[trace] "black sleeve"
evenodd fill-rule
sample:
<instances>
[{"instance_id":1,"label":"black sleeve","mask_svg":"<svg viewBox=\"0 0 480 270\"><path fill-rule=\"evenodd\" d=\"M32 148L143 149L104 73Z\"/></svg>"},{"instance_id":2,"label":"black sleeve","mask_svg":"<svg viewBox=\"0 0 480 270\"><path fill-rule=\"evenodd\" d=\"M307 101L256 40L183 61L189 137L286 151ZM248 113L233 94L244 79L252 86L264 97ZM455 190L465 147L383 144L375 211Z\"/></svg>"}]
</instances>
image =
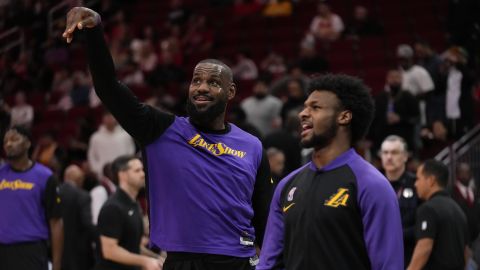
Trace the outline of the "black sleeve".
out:
<instances>
[{"instance_id":1,"label":"black sleeve","mask_svg":"<svg viewBox=\"0 0 480 270\"><path fill-rule=\"evenodd\" d=\"M88 62L94 85L95 90L102 102L113 115L124 129L143 146L152 142L164 132L174 121L174 116L160 111L150 106L140 102L136 96L130 91L128 87L119 82L116 78L114 64L104 38L101 25L90 29L83 30L87 49L87 54Z\"/></svg>"},{"instance_id":2,"label":"black sleeve","mask_svg":"<svg viewBox=\"0 0 480 270\"><path fill-rule=\"evenodd\" d=\"M116 239L120 239L122 234L123 226L122 214L120 209L114 205L110 204L105 204L102 208L99 215L98 220L97 226L99 235L101 235L112 238Z\"/></svg>"},{"instance_id":3,"label":"black sleeve","mask_svg":"<svg viewBox=\"0 0 480 270\"><path fill-rule=\"evenodd\" d=\"M256 242L259 247L261 247L268 217L269 209L275 186L271 176L269 164L265 151L263 149L262 154L262 160L258 169L254 188L252 200L254 215L252 222L255 229L256 235Z\"/></svg>"},{"instance_id":4,"label":"black sleeve","mask_svg":"<svg viewBox=\"0 0 480 270\"><path fill-rule=\"evenodd\" d=\"M416 222L415 229L416 239L418 240L424 238L429 238L434 239L437 231L437 219L435 213L433 209L425 205L423 205L418 209Z\"/></svg>"},{"instance_id":5,"label":"black sleeve","mask_svg":"<svg viewBox=\"0 0 480 270\"><path fill-rule=\"evenodd\" d=\"M62 217L62 208L61 200L59 192L59 186L58 182L54 176L51 176L47 181L46 187L44 195L44 203L47 221L48 220Z\"/></svg>"}]
</instances>

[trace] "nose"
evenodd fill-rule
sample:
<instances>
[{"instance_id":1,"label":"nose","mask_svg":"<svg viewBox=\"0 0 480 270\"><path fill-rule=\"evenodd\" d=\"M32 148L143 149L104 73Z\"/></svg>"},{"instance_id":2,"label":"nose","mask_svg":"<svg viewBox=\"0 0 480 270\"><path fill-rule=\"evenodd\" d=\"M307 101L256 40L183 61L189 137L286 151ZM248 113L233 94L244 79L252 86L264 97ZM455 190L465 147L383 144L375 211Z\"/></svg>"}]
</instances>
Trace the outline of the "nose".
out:
<instances>
[{"instance_id":1,"label":"nose","mask_svg":"<svg viewBox=\"0 0 480 270\"><path fill-rule=\"evenodd\" d=\"M308 117L308 108L305 108L301 111L300 111L299 115L298 115L301 120L307 117Z\"/></svg>"}]
</instances>

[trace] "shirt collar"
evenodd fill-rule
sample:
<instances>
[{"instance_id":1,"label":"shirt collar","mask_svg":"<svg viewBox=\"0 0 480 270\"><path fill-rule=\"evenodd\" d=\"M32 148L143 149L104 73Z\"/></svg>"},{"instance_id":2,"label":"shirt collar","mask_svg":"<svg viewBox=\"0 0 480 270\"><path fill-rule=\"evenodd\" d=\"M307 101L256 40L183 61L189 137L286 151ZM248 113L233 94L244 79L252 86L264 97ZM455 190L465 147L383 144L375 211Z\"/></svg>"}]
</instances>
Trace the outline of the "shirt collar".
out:
<instances>
[{"instance_id":1,"label":"shirt collar","mask_svg":"<svg viewBox=\"0 0 480 270\"><path fill-rule=\"evenodd\" d=\"M447 197L449 196L448 192L442 189L443 190L440 190L431 195L429 199L430 200L435 197L438 196L447 196Z\"/></svg>"},{"instance_id":2,"label":"shirt collar","mask_svg":"<svg viewBox=\"0 0 480 270\"><path fill-rule=\"evenodd\" d=\"M133 201L129 195L121 188L117 188L117 191L116 191L118 195L117 195L119 199L123 202L130 204L136 204L136 201Z\"/></svg>"},{"instance_id":3,"label":"shirt collar","mask_svg":"<svg viewBox=\"0 0 480 270\"><path fill-rule=\"evenodd\" d=\"M350 149L343 153L333 160L328 164L322 168L320 169L317 168L313 161L310 161L310 163L309 168L314 171L329 171L335 169L344 165L354 156L357 155L354 149L350 147Z\"/></svg>"}]
</instances>

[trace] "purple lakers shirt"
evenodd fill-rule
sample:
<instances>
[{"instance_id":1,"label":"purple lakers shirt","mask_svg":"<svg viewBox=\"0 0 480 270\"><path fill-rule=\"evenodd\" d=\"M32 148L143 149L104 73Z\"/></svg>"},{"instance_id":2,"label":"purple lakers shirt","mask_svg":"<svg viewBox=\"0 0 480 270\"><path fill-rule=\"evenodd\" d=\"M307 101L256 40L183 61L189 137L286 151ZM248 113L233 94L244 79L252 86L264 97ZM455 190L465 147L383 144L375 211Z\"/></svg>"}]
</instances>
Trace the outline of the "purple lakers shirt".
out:
<instances>
[{"instance_id":1,"label":"purple lakers shirt","mask_svg":"<svg viewBox=\"0 0 480 270\"><path fill-rule=\"evenodd\" d=\"M13 170L8 164L1 167L0 172L0 244L8 244L44 240L49 239L48 218L55 214L48 209L52 204L48 203L49 200L56 200L59 198L54 194L52 198L47 190L54 189L56 184L52 176L52 172L46 167L36 162L31 168L25 171L21 172ZM54 205L59 203L59 201L55 201ZM54 212L59 213L56 209Z\"/></svg>"}]
</instances>

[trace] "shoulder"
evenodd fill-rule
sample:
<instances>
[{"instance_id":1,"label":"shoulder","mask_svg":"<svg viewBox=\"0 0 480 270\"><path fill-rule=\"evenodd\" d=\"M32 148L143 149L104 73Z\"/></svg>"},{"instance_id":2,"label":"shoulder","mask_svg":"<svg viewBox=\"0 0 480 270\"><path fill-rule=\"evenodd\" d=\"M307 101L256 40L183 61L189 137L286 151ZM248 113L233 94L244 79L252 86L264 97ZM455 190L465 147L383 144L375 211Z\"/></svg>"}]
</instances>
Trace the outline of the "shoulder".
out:
<instances>
[{"instance_id":1,"label":"shoulder","mask_svg":"<svg viewBox=\"0 0 480 270\"><path fill-rule=\"evenodd\" d=\"M372 165L366 161L361 157L359 155L355 154L351 159L348 164L348 165L355 177L356 182L358 190L358 194L359 198L365 194L374 195L383 198L390 196L395 197L392 186L388 181L383 174L382 174Z\"/></svg>"},{"instance_id":2,"label":"shoulder","mask_svg":"<svg viewBox=\"0 0 480 270\"><path fill-rule=\"evenodd\" d=\"M51 177L53 174L53 172L47 167L42 164L36 162L32 169L33 170L34 170L37 175L42 175L40 176L48 178Z\"/></svg>"}]
</instances>

